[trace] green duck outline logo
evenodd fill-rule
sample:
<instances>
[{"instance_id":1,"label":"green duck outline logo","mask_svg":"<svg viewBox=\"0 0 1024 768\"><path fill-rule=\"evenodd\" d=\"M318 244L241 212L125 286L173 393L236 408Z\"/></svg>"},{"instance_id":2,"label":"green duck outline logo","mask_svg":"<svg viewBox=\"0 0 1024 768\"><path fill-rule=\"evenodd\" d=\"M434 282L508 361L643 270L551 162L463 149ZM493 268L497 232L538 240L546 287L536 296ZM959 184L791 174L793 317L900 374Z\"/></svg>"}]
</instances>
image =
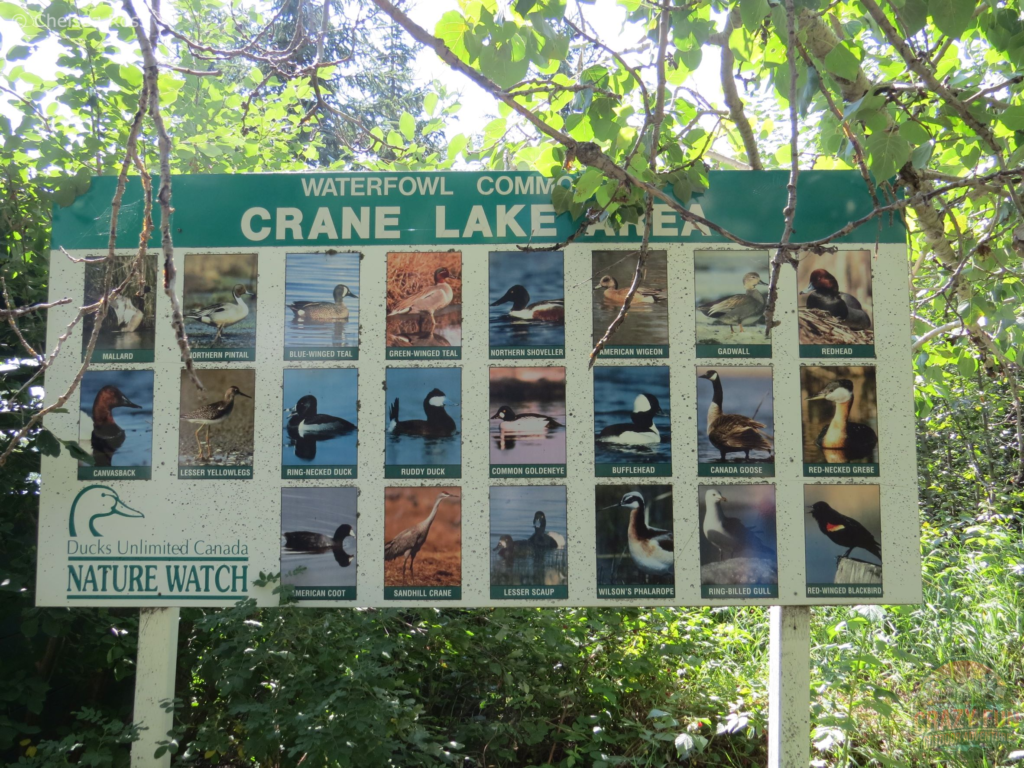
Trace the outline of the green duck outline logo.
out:
<instances>
[{"instance_id":1,"label":"green duck outline logo","mask_svg":"<svg viewBox=\"0 0 1024 768\"><path fill-rule=\"evenodd\" d=\"M129 518L145 518L144 514L140 511L133 508L124 503L114 489L106 485L94 484L81 489L73 501L69 515L69 536L78 537L75 521L75 515L80 501L89 494L94 491L99 494L99 499L107 498L111 499L109 510L97 512L89 518L88 527L91 534L96 537L104 536L96 528L94 522L97 518L108 517L116 515ZM89 500L96 497L96 493Z\"/></svg>"}]
</instances>

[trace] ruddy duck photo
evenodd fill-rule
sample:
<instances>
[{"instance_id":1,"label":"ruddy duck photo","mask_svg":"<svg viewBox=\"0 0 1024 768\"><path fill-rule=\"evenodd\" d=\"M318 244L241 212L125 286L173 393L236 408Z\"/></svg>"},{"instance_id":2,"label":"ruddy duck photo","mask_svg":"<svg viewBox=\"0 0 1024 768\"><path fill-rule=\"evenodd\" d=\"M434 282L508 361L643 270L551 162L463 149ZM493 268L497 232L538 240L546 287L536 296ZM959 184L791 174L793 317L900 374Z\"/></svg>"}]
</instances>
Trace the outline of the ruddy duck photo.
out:
<instances>
[{"instance_id":1,"label":"ruddy duck photo","mask_svg":"<svg viewBox=\"0 0 1024 768\"><path fill-rule=\"evenodd\" d=\"M387 410L384 427L386 433L385 450L385 470L388 477L404 478L446 477L459 476L450 474L428 474L425 468L443 466L450 468L461 466L461 368L388 368L386 372L386 392ZM411 468L423 469L419 474Z\"/></svg>"}]
</instances>

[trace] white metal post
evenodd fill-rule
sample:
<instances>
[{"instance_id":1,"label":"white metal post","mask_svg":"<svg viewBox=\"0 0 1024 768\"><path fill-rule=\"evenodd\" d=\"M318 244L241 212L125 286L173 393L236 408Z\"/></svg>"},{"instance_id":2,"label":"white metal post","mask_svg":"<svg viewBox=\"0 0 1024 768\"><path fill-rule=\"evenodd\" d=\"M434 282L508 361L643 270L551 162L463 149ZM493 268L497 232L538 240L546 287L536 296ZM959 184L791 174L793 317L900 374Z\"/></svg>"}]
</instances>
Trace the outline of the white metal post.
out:
<instances>
[{"instance_id":1,"label":"white metal post","mask_svg":"<svg viewBox=\"0 0 1024 768\"><path fill-rule=\"evenodd\" d=\"M801 606L787 607L774 605L770 610L770 643L768 768L808 768L810 754L810 673L809 669L810 651L810 608Z\"/></svg>"},{"instance_id":2,"label":"white metal post","mask_svg":"<svg viewBox=\"0 0 1024 768\"><path fill-rule=\"evenodd\" d=\"M134 722L140 729L140 739L132 745L131 760L132 768L168 768L171 758L169 751L159 758L153 757L160 741L165 740L173 725L173 711L165 711L164 705L174 698L174 689L180 609L176 608L141 608L140 614L134 710Z\"/></svg>"}]
</instances>

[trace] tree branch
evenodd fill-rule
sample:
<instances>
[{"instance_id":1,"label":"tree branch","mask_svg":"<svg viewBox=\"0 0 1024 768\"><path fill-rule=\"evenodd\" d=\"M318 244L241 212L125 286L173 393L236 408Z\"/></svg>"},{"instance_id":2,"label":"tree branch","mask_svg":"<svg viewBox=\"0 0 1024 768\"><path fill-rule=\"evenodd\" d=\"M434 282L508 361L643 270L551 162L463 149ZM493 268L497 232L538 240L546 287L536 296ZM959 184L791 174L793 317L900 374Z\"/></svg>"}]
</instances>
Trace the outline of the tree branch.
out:
<instances>
[{"instance_id":1,"label":"tree branch","mask_svg":"<svg viewBox=\"0 0 1024 768\"><path fill-rule=\"evenodd\" d=\"M720 78L725 102L730 116L740 134L751 170L763 170L759 151L750 122L744 111L744 106L737 89L733 72L735 60L729 44L729 40L739 15L738 5L726 16L725 26L717 42L721 50Z\"/></svg>"}]
</instances>

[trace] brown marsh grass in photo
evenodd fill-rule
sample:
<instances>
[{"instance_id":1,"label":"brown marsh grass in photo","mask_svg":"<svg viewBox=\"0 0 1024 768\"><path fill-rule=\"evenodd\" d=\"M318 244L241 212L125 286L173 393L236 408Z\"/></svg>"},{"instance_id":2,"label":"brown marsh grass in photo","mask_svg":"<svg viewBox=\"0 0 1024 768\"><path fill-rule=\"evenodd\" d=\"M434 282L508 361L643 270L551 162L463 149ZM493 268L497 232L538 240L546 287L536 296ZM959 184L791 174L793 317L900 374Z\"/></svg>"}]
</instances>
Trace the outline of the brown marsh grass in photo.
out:
<instances>
[{"instance_id":1,"label":"brown marsh grass in photo","mask_svg":"<svg viewBox=\"0 0 1024 768\"><path fill-rule=\"evenodd\" d=\"M409 346L443 347L448 346L462 346L462 254L458 252L431 253L403 252L387 254L387 345L392 347ZM442 280L451 289L451 300L447 296L447 290L440 287L435 278L438 269L446 269L449 275Z\"/></svg>"},{"instance_id":2,"label":"brown marsh grass in photo","mask_svg":"<svg viewBox=\"0 0 1024 768\"><path fill-rule=\"evenodd\" d=\"M797 277L799 316L799 342L806 345L874 345L873 295L871 269L871 253L867 250L820 254L802 253L797 269Z\"/></svg>"}]
</instances>

